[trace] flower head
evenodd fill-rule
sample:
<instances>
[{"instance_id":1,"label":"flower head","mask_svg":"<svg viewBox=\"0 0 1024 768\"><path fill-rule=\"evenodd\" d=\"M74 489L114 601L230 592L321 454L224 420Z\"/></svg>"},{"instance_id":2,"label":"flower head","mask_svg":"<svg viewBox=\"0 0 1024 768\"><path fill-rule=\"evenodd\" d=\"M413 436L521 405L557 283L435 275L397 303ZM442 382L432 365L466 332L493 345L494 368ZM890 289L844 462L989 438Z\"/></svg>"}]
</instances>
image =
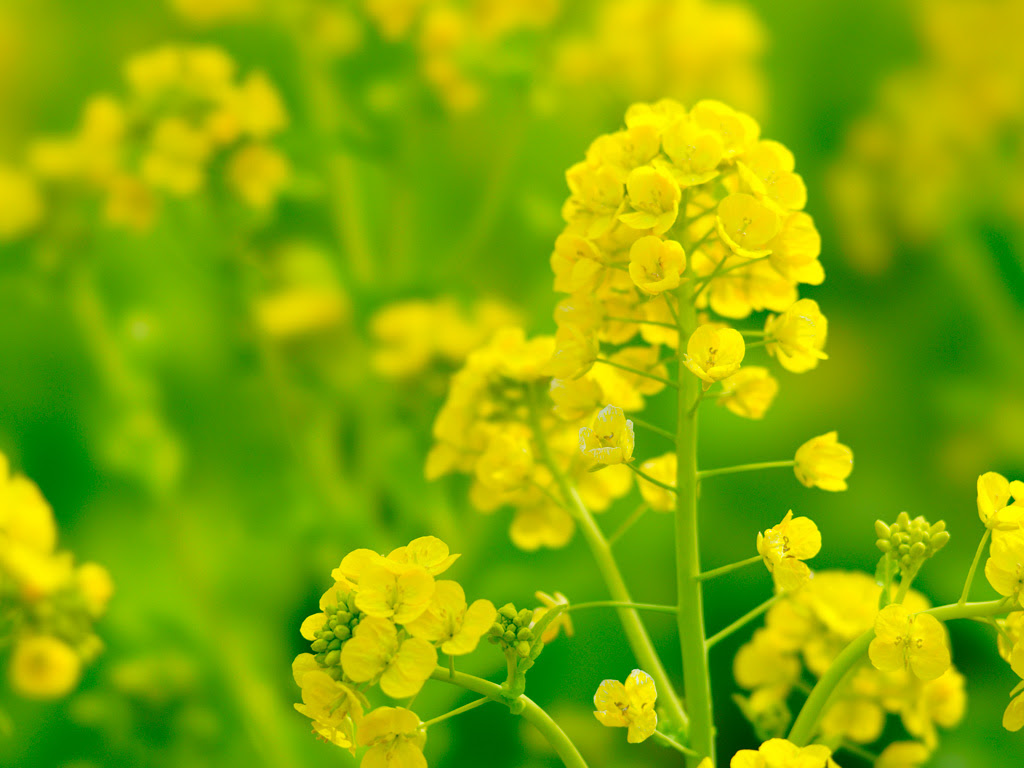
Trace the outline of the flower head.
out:
<instances>
[{"instance_id":1,"label":"flower head","mask_svg":"<svg viewBox=\"0 0 1024 768\"><path fill-rule=\"evenodd\" d=\"M801 586L810 577L810 570L803 561L816 556L821 548L821 538L820 533L813 521L805 517L794 517L790 510L784 519L777 525L757 535L757 549L769 571L773 576L776 586L783 591L791 591Z\"/></svg>"},{"instance_id":2,"label":"flower head","mask_svg":"<svg viewBox=\"0 0 1024 768\"><path fill-rule=\"evenodd\" d=\"M413 711L400 707L379 707L366 715L360 723L357 736L358 744L369 748L361 763L361 768L427 768L427 763L422 752L426 737L419 718Z\"/></svg>"},{"instance_id":3,"label":"flower head","mask_svg":"<svg viewBox=\"0 0 1024 768\"><path fill-rule=\"evenodd\" d=\"M768 353L777 358L783 367L794 373L803 373L816 367L819 361L829 357L823 351L827 336L827 320L821 312L817 303L810 299L800 299L781 314L768 316L765 327Z\"/></svg>"},{"instance_id":4,"label":"flower head","mask_svg":"<svg viewBox=\"0 0 1024 768\"><path fill-rule=\"evenodd\" d=\"M656 689L653 679L644 671L636 669L630 673L624 684L616 680L606 680L601 683L594 697L595 716L601 724L610 727L628 727L627 741L631 743L639 743L650 737L655 731L657 724L657 715L655 711Z\"/></svg>"},{"instance_id":5,"label":"flower head","mask_svg":"<svg viewBox=\"0 0 1024 768\"><path fill-rule=\"evenodd\" d=\"M837 432L833 431L813 438L799 447L796 453L794 471L798 480L804 485L830 491L842 491L847 489L846 478L851 474L853 467L853 455L850 448L838 442Z\"/></svg>"},{"instance_id":6,"label":"flower head","mask_svg":"<svg viewBox=\"0 0 1024 768\"><path fill-rule=\"evenodd\" d=\"M745 345L742 335L733 328L720 328L710 324L705 324L698 327L689 338L684 363L688 369L703 381L705 391L714 383L728 378L738 371L745 354Z\"/></svg>"},{"instance_id":7,"label":"flower head","mask_svg":"<svg viewBox=\"0 0 1024 768\"><path fill-rule=\"evenodd\" d=\"M580 448L583 454L598 464L609 465L627 463L632 460L634 445L634 433L632 421L626 419L622 409L613 405L606 405L595 417L591 427L582 427L579 432Z\"/></svg>"},{"instance_id":8,"label":"flower head","mask_svg":"<svg viewBox=\"0 0 1024 768\"><path fill-rule=\"evenodd\" d=\"M680 283L680 277L686 266L685 253L681 245L674 240L665 240L653 235L640 238L631 246L629 254L629 274L636 286L648 294L655 295L677 288Z\"/></svg>"},{"instance_id":9,"label":"flower head","mask_svg":"<svg viewBox=\"0 0 1024 768\"><path fill-rule=\"evenodd\" d=\"M884 671L909 670L921 680L934 680L941 676L950 666L951 661L945 629L935 617L925 613L911 614L903 604L892 604L885 607L878 615L875 622L875 636L869 647L869 656L875 668Z\"/></svg>"}]
</instances>

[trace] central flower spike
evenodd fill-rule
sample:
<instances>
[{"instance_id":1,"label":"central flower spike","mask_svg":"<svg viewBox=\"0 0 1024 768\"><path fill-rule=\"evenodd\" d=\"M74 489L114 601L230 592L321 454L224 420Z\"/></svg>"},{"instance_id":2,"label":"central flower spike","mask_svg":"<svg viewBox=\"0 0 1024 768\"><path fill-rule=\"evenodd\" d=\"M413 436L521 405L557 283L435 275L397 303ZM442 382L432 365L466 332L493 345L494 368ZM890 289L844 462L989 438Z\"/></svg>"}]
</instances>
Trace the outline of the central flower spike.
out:
<instances>
[{"instance_id":1,"label":"central flower spike","mask_svg":"<svg viewBox=\"0 0 1024 768\"><path fill-rule=\"evenodd\" d=\"M657 695L654 680L645 672L636 668L630 674L624 684L616 680L603 680L594 696L595 716L603 725L610 727L628 727L627 741L631 743L640 743L648 738L656 731L657 717L655 706Z\"/></svg>"}]
</instances>

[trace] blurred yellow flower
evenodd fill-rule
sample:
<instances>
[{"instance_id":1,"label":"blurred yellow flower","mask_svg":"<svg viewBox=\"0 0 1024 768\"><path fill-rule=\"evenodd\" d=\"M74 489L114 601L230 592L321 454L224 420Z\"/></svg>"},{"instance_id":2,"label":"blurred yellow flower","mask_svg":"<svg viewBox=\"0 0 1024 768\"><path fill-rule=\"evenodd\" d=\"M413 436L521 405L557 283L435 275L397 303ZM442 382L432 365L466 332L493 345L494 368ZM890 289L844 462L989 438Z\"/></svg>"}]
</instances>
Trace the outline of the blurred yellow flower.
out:
<instances>
[{"instance_id":1,"label":"blurred yellow flower","mask_svg":"<svg viewBox=\"0 0 1024 768\"><path fill-rule=\"evenodd\" d=\"M282 190L286 188L291 174L290 164L285 156L279 151L265 144L253 143L238 149L229 159L227 169L227 178L229 183L244 203L255 209L268 209L274 206Z\"/></svg>"},{"instance_id":2,"label":"blurred yellow flower","mask_svg":"<svg viewBox=\"0 0 1024 768\"><path fill-rule=\"evenodd\" d=\"M357 738L360 746L369 747L360 764L361 768L427 768L427 763L422 753L426 735L419 718L413 711L400 707L380 707L366 714L359 725Z\"/></svg>"},{"instance_id":3,"label":"blurred yellow flower","mask_svg":"<svg viewBox=\"0 0 1024 768\"><path fill-rule=\"evenodd\" d=\"M40 191L34 179L27 173L8 167L0 166L0 242L15 240L29 233L38 226L44 216L44 202Z\"/></svg>"},{"instance_id":4,"label":"blurred yellow flower","mask_svg":"<svg viewBox=\"0 0 1024 768\"><path fill-rule=\"evenodd\" d=\"M77 684L81 674L81 660L76 652L64 642L54 637L39 635L28 635L17 639L10 661L9 672L11 685L14 691L23 697L35 699L55 699L68 695Z\"/></svg>"},{"instance_id":5,"label":"blurred yellow flower","mask_svg":"<svg viewBox=\"0 0 1024 768\"><path fill-rule=\"evenodd\" d=\"M594 696L595 716L601 724L610 727L624 727L628 728L627 737L628 743L640 743L650 737L655 731L658 719L655 709L657 694L654 680L645 672L636 668L630 673L624 684L616 680L603 680Z\"/></svg>"},{"instance_id":6,"label":"blurred yellow flower","mask_svg":"<svg viewBox=\"0 0 1024 768\"><path fill-rule=\"evenodd\" d=\"M838 768L832 758L830 749L822 745L812 745L801 748L786 739L774 738L763 743L757 750L741 750L735 754L730 763L730 768L802 768L807 767Z\"/></svg>"},{"instance_id":7,"label":"blurred yellow flower","mask_svg":"<svg viewBox=\"0 0 1024 768\"><path fill-rule=\"evenodd\" d=\"M746 366L722 381L722 389L718 401L736 415L751 419L761 419L771 405L778 391L778 382L764 366Z\"/></svg>"},{"instance_id":8,"label":"blurred yellow flower","mask_svg":"<svg viewBox=\"0 0 1024 768\"><path fill-rule=\"evenodd\" d=\"M797 478L803 485L830 491L842 491L848 488L846 481L853 469L853 454L850 448L838 442L837 432L833 431L813 438L796 449L794 470Z\"/></svg>"},{"instance_id":9,"label":"blurred yellow flower","mask_svg":"<svg viewBox=\"0 0 1024 768\"><path fill-rule=\"evenodd\" d=\"M675 486L677 479L677 455L673 452L644 461L639 468L643 473L670 486ZM638 477L637 484L641 495L645 502L655 511L667 512L675 509L676 501L676 493L649 482L642 477Z\"/></svg>"},{"instance_id":10,"label":"blurred yellow flower","mask_svg":"<svg viewBox=\"0 0 1024 768\"><path fill-rule=\"evenodd\" d=\"M922 768L931 756L930 750L924 745L918 742L908 741L890 743L883 751L875 764L875 768Z\"/></svg>"},{"instance_id":11,"label":"blurred yellow flower","mask_svg":"<svg viewBox=\"0 0 1024 768\"><path fill-rule=\"evenodd\" d=\"M903 604L891 604L882 609L875 621L875 637L869 646L869 656L874 667L882 671L910 670L919 679L927 681L938 679L950 666L951 659L945 630L941 622L926 613L911 614Z\"/></svg>"}]
</instances>

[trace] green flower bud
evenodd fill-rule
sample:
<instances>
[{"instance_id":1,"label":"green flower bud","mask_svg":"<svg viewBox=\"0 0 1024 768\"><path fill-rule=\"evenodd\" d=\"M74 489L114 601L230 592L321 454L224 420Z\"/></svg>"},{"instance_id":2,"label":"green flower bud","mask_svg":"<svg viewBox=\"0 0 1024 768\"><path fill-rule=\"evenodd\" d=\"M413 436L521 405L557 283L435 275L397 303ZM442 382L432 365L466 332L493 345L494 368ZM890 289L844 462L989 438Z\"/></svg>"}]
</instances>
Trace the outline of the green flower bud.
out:
<instances>
[{"instance_id":1,"label":"green flower bud","mask_svg":"<svg viewBox=\"0 0 1024 768\"><path fill-rule=\"evenodd\" d=\"M318 639L313 642L311 647L313 652L317 654L321 653L327 650L328 644L326 640L322 639Z\"/></svg>"},{"instance_id":2,"label":"green flower bud","mask_svg":"<svg viewBox=\"0 0 1024 768\"><path fill-rule=\"evenodd\" d=\"M517 612L513 604L508 603L498 610L499 615L503 617L509 621L513 621L517 617Z\"/></svg>"},{"instance_id":3,"label":"green flower bud","mask_svg":"<svg viewBox=\"0 0 1024 768\"><path fill-rule=\"evenodd\" d=\"M340 663L341 654L341 650L333 650L326 654L324 662L325 666L331 667L336 666Z\"/></svg>"}]
</instances>

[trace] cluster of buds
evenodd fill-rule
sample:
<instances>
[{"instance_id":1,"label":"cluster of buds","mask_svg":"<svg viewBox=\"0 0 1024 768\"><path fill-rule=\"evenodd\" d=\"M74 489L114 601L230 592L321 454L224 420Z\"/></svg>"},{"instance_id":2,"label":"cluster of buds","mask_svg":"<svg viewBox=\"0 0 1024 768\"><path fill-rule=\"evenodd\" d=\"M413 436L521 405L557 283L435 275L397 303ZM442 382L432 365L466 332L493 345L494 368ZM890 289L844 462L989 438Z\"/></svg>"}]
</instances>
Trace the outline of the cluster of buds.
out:
<instances>
[{"instance_id":1,"label":"cluster of buds","mask_svg":"<svg viewBox=\"0 0 1024 768\"><path fill-rule=\"evenodd\" d=\"M311 647L315 660L334 679L341 680L344 675L341 665L341 649L343 644L351 638L363 615L355 605L355 593L351 593L344 597L339 597L338 605L327 605L324 610L326 617L321 629L314 631Z\"/></svg>"},{"instance_id":2,"label":"cluster of buds","mask_svg":"<svg viewBox=\"0 0 1024 768\"><path fill-rule=\"evenodd\" d=\"M878 537L876 544L880 551L898 565L903 574L916 571L928 559L933 556L946 545L950 538L944 520L931 525L922 515L912 519L906 511L900 513L894 523L887 525L880 520L876 521L875 528Z\"/></svg>"}]
</instances>

